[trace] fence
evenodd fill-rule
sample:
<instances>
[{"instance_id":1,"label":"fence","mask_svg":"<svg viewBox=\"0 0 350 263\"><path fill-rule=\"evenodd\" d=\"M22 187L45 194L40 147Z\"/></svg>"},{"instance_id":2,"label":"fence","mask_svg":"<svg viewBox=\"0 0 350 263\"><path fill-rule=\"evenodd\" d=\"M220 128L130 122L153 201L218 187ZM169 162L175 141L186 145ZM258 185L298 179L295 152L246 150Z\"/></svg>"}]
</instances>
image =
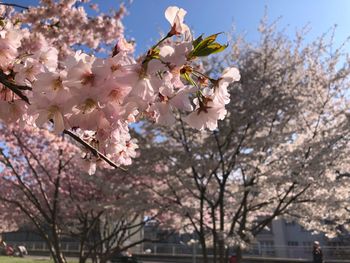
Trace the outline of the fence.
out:
<instances>
[{"instance_id":1,"label":"fence","mask_svg":"<svg viewBox=\"0 0 350 263\"><path fill-rule=\"evenodd\" d=\"M312 248L308 246L277 246L265 247L258 244L254 244L250 248L244 252L244 257L259 257L280 258L303 259L310 259L312 256ZM193 256L202 255L201 247L197 244L188 245L184 244L156 243L145 243L130 249L133 254L161 255L176 256ZM326 259L349 260L350 258L350 246L327 246L322 248L323 249L323 253ZM45 242L7 242L11 245L24 245L31 254L43 254L48 252L48 248ZM77 255L79 251L79 244L74 242L62 242L62 251L71 255ZM212 255L214 251L208 249L208 255ZM233 251L229 249L229 254Z\"/></svg>"},{"instance_id":2,"label":"fence","mask_svg":"<svg viewBox=\"0 0 350 263\"><path fill-rule=\"evenodd\" d=\"M244 251L244 255L247 256L270 257L302 259L310 259L312 256L312 246L274 246L266 247L259 244L253 244L248 250ZM147 251L152 254L184 255L201 254L201 248L198 244L188 245L184 244L150 243L144 243L143 246L143 251ZM350 259L350 246L327 246L322 248L325 258L340 259ZM207 249L209 255L212 255L213 253L212 249ZM233 250L229 248L229 253L233 252Z\"/></svg>"}]
</instances>

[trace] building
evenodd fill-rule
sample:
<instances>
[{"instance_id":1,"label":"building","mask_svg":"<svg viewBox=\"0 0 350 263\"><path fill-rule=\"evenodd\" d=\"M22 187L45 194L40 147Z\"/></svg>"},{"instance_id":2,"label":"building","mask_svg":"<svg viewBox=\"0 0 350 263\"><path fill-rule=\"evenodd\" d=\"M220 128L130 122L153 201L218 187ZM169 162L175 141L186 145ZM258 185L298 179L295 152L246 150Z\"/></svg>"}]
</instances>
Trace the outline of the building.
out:
<instances>
[{"instance_id":1,"label":"building","mask_svg":"<svg viewBox=\"0 0 350 263\"><path fill-rule=\"evenodd\" d=\"M312 247L314 241L319 241L323 250L325 257L340 258L350 258L350 239L348 238L340 237L333 239L329 239L323 234L313 234L312 232L305 229L297 223L292 221L291 222L281 219L277 219L272 222L268 229L263 230L256 238L257 242L253 245L252 252L254 254L284 258L312 258Z\"/></svg>"}]
</instances>

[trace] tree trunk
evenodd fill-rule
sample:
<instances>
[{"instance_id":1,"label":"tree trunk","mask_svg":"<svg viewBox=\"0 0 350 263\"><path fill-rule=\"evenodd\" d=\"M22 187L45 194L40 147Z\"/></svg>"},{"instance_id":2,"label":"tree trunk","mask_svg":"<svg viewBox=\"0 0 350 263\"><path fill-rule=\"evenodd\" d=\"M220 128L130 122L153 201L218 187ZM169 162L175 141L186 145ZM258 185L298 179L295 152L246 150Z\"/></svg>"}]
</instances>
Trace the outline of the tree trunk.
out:
<instances>
[{"instance_id":1,"label":"tree trunk","mask_svg":"<svg viewBox=\"0 0 350 263\"><path fill-rule=\"evenodd\" d=\"M57 247L57 250L55 247L55 251L53 257L55 261L55 262L60 263L67 263L67 262L64 256L59 247Z\"/></svg>"},{"instance_id":2,"label":"tree trunk","mask_svg":"<svg viewBox=\"0 0 350 263\"><path fill-rule=\"evenodd\" d=\"M67 262L65 258L62 253L59 253L58 256L58 263L67 263Z\"/></svg>"},{"instance_id":3,"label":"tree trunk","mask_svg":"<svg viewBox=\"0 0 350 263\"><path fill-rule=\"evenodd\" d=\"M66 259L65 258L62 253L61 254L59 247L57 250L57 244L50 242L52 241L47 239L46 242L48 246L52 260L56 263L67 263Z\"/></svg>"},{"instance_id":4,"label":"tree trunk","mask_svg":"<svg viewBox=\"0 0 350 263\"><path fill-rule=\"evenodd\" d=\"M67 262L64 256L61 252L57 252L54 247L52 250L50 248L52 259L53 257L53 261L56 263L67 263Z\"/></svg>"},{"instance_id":5,"label":"tree trunk","mask_svg":"<svg viewBox=\"0 0 350 263\"><path fill-rule=\"evenodd\" d=\"M226 247L225 250L225 263L229 262L229 247Z\"/></svg>"},{"instance_id":6,"label":"tree trunk","mask_svg":"<svg viewBox=\"0 0 350 263\"><path fill-rule=\"evenodd\" d=\"M236 253L237 263L242 263L243 262L242 259L242 250L239 245L236 249Z\"/></svg>"},{"instance_id":7,"label":"tree trunk","mask_svg":"<svg viewBox=\"0 0 350 263\"><path fill-rule=\"evenodd\" d=\"M217 243L216 239L217 240L216 236L216 232L214 232L213 235L213 263L217 263Z\"/></svg>"},{"instance_id":8,"label":"tree trunk","mask_svg":"<svg viewBox=\"0 0 350 263\"><path fill-rule=\"evenodd\" d=\"M80 253L79 256L79 263L85 263L87 261L88 257L89 256L84 253Z\"/></svg>"},{"instance_id":9,"label":"tree trunk","mask_svg":"<svg viewBox=\"0 0 350 263\"><path fill-rule=\"evenodd\" d=\"M85 263L86 259L84 258L86 258L84 252L84 240L80 240L79 251L79 263Z\"/></svg>"},{"instance_id":10,"label":"tree trunk","mask_svg":"<svg viewBox=\"0 0 350 263\"><path fill-rule=\"evenodd\" d=\"M203 261L201 262L205 263L208 263L208 254L205 238L203 237L198 238L200 239L201 248L202 252Z\"/></svg>"},{"instance_id":11,"label":"tree trunk","mask_svg":"<svg viewBox=\"0 0 350 263\"><path fill-rule=\"evenodd\" d=\"M79 258L79 263L85 263L87 260L87 256L83 255L80 255Z\"/></svg>"},{"instance_id":12,"label":"tree trunk","mask_svg":"<svg viewBox=\"0 0 350 263\"><path fill-rule=\"evenodd\" d=\"M52 236L51 240L53 247L54 253L53 257L57 259L57 263L67 263L67 262L61 250L60 238L59 237L59 230L56 224L53 224L52 229Z\"/></svg>"},{"instance_id":13,"label":"tree trunk","mask_svg":"<svg viewBox=\"0 0 350 263\"><path fill-rule=\"evenodd\" d=\"M225 243L223 239L222 238L221 236L219 242L218 240L219 250L219 263L225 263L225 246L224 242Z\"/></svg>"}]
</instances>

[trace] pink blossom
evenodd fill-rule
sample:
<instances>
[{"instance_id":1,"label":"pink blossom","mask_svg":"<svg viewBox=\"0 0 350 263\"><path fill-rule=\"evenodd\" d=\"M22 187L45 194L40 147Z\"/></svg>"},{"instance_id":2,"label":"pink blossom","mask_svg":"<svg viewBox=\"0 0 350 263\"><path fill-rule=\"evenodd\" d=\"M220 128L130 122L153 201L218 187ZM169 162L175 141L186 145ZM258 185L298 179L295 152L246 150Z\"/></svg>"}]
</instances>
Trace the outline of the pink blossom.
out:
<instances>
[{"instance_id":1,"label":"pink blossom","mask_svg":"<svg viewBox=\"0 0 350 263\"><path fill-rule=\"evenodd\" d=\"M223 120L227 112L225 108L224 107L220 105L216 105L212 103L208 103L207 105L202 108L198 107L195 111L191 113L183 119L190 125L190 126L196 129L201 130L208 128L210 130L214 130L216 129L218 124L217 125L218 120Z\"/></svg>"},{"instance_id":2,"label":"pink blossom","mask_svg":"<svg viewBox=\"0 0 350 263\"><path fill-rule=\"evenodd\" d=\"M63 115L60 108L56 105L52 105L48 108L44 108L42 109L38 108L36 112L38 113L36 120L36 124L40 127L49 120L53 120L54 124L54 130L56 134L60 133L65 129L65 125Z\"/></svg>"},{"instance_id":3,"label":"pink blossom","mask_svg":"<svg viewBox=\"0 0 350 263\"><path fill-rule=\"evenodd\" d=\"M177 7L169 7L164 14L172 26L170 33L158 43L144 56L137 60L133 56L134 45L126 41L122 34L122 27L119 20L123 13L117 13L115 17L99 16L93 19L89 18L82 7L76 7L73 0L60 2L46 1L42 7L30 9L13 17L22 21L27 26L22 29L13 27L9 21L0 33L0 52L3 46L3 51L0 55L0 67L5 73L8 80L16 85L25 85L29 87L19 87L20 96L15 93L1 90L1 118L8 122L20 120L30 125L42 126L52 121L55 133L72 128L91 144L118 165L129 165L136 154L137 145L129 133L128 125L142 118L148 118L159 124L170 125L175 122L174 112L190 112L187 120L193 127L214 129L217 125L217 120L223 118L226 112L224 106L229 100L227 90L229 83L238 79L235 69L227 69L213 87L204 88L195 71L196 66L188 58L188 54L193 50L191 32L183 22L186 11ZM112 43L112 38L119 39L111 58L99 58L70 48L72 44L87 45L96 49L101 42L99 37L104 37L107 43ZM86 153L83 160L97 164L96 156ZM19 96L30 104L25 107L19 102ZM192 73L198 85L188 79ZM183 73L188 70L187 80L182 79ZM172 36L181 34L182 37L173 39ZM94 170L94 165L90 165L88 171ZM195 109L191 100L195 97ZM85 25L82 29L77 25Z\"/></svg>"},{"instance_id":4,"label":"pink blossom","mask_svg":"<svg viewBox=\"0 0 350 263\"><path fill-rule=\"evenodd\" d=\"M54 71L57 69L58 63L58 52L56 48L52 47L47 47L49 48L42 49L35 52L34 52L32 57L37 60L37 61L43 65L50 71Z\"/></svg>"},{"instance_id":5,"label":"pink blossom","mask_svg":"<svg viewBox=\"0 0 350 263\"><path fill-rule=\"evenodd\" d=\"M175 123L175 118L172 112L172 110L170 104L167 102L157 102L150 107L150 111L154 111L155 113L154 118L156 122L162 125L166 125L169 126Z\"/></svg>"},{"instance_id":6,"label":"pink blossom","mask_svg":"<svg viewBox=\"0 0 350 263\"><path fill-rule=\"evenodd\" d=\"M44 96L51 100L57 99L58 101L67 100L67 92L69 89L66 84L66 72L64 71L60 71L62 72L54 73L49 72L43 73L42 73L36 76L37 78L33 86L33 92L36 93L40 93L41 96Z\"/></svg>"},{"instance_id":7,"label":"pink blossom","mask_svg":"<svg viewBox=\"0 0 350 263\"><path fill-rule=\"evenodd\" d=\"M32 105L30 105L28 113L35 117L35 121L36 125L40 127L48 121L53 119L54 125L54 129L56 133L60 133L66 128L70 127L67 122L67 119L63 116L71 110L71 106L63 100L51 100L43 95L38 94L31 99ZM63 93L61 99L65 97ZM66 96L69 94L66 90Z\"/></svg>"},{"instance_id":8,"label":"pink blossom","mask_svg":"<svg viewBox=\"0 0 350 263\"><path fill-rule=\"evenodd\" d=\"M13 70L17 73L15 76L15 80L18 84L23 85L29 85L36 80L36 76L44 71L44 69L42 65L35 60L31 58L27 58L23 63L24 64L15 64Z\"/></svg>"},{"instance_id":9,"label":"pink blossom","mask_svg":"<svg viewBox=\"0 0 350 263\"><path fill-rule=\"evenodd\" d=\"M113 51L112 57L113 56L114 57L116 55L121 52L128 53L133 53L135 49L135 48L134 44L127 42L125 38L122 36L121 36L118 41Z\"/></svg>"},{"instance_id":10,"label":"pink blossom","mask_svg":"<svg viewBox=\"0 0 350 263\"><path fill-rule=\"evenodd\" d=\"M187 31L189 31L189 29L187 25L183 23L184 19L184 15L185 16L187 12L184 9L176 7L177 6L171 6L167 8L165 12L165 16L168 21L171 25L172 27L170 32L175 35L179 34L183 34Z\"/></svg>"},{"instance_id":11,"label":"pink blossom","mask_svg":"<svg viewBox=\"0 0 350 263\"><path fill-rule=\"evenodd\" d=\"M4 121L6 123L11 123L15 122L21 118L23 117L26 107L25 102L21 100L16 100L12 102L4 101L0 100L0 119Z\"/></svg>"},{"instance_id":12,"label":"pink blossom","mask_svg":"<svg viewBox=\"0 0 350 263\"><path fill-rule=\"evenodd\" d=\"M171 73L167 73L169 74L164 74L163 79L163 83L159 90L159 101L153 104L149 110L154 112L154 118L157 123L169 126L175 123L175 118L173 115L173 111L176 109L186 111L192 111L192 106L189 99L189 94L192 90L184 86L180 89L175 88L172 81L176 80Z\"/></svg>"},{"instance_id":13,"label":"pink blossom","mask_svg":"<svg viewBox=\"0 0 350 263\"><path fill-rule=\"evenodd\" d=\"M6 22L6 24L4 28L0 31L0 67L3 71L7 71L8 67L14 63L14 59L16 58L18 53L17 49L20 47L21 43L22 36L19 30L14 28L12 24L10 22Z\"/></svg>"},{"instance_id":14,"label":"pink blossom","mask_svg":"<svg viewBox=\"0 0 350 263\"><path fill-rule=\"evenodd\" d=\"M133 140L126 141L124 145L121 145L120 150L116 155L116 159L119 164L124 165L131 165L132 161L133 160L131 159L136 157L136 150L138 147L136 143L136 140L133 139Z\"/></svg>"},{"instance_id":15,"label":"pink blossom","mask_svg":"<svg viewBox=\"0 0 350 263\"><path fill-rule=\"evenodd\" d=\"M147 77L141 77L136 84L132 90L130 94L133 96L135 96L143 100L144 101L153 101L155 97L155 91L153 85L152 87L151 79Z\"/></svg>"},{"instance_id":16,"label":"pink blossom","mask_svg":"<svg viewBox=\"0 0 350 263\"><path fill-rule=\"evenodd\" d=\"M192 50L193 46L192 45L192 41L181 42L180 43L172 42L171 44L162 46L160 49L160 54L161 60L165 62L170 64L175 67L180 67L186 63L188 53Z\"/></svg>"},{"instance_id":17,"label":"pink blossom","mask_svg":"<svg viewBox=\"0 0 350 263\"><path fill-rule=\"evenodd\" d=\"M220 78L218 79L217 84L215 87L215 95L214 100L219 103L226 104L230 103L230 95L227 89L230 83L231 84L232 83L240 80L240 76L239 72L237 68L232 67L230 68L226 68Z\"/></svg>"}]
</instances>

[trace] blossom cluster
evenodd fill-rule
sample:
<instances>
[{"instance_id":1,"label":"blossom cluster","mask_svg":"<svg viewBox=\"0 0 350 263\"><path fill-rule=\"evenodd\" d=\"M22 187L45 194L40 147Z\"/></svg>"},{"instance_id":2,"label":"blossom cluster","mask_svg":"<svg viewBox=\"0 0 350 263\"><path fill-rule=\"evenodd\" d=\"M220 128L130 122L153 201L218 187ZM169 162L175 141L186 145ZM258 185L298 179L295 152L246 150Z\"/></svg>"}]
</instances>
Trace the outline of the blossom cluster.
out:
<instances>
[{"instance_id":1,"label":"blossom cluster","mask_svg":"<svg viewBox=\"0 0 350 263\"><path fill-rule=\"evenodd\" d=\"M171 25L169 32L164 38L148 50L147 54L138 59L133 58L133 47L121 35L113 51L113 56L108 58L99 58L80 51L67 55L63 60L59 56L59 51L47 42L40 49L30 53L23 50L22 43L24 29L4 19L0 35L0 68L6 77L6 81L17 86L6 85L1 89L0 118L7 122L19 121L26 125L40 126L52 121L54 132L59 133L69 129L77 131L83 139L118 165L129 165L136 155L137 143L129 134L129 125L143 118L147 118L159 124L170 125L175 122L174 112L179 111L187 115L184 119L192 128L201 129L208 128L212 130L217 129L217 121L224 118L226 114L225 106L230 100L227 88L230 83L240 79L237 68L227 68L218 79L213 79L196 70L193 61L199 57L222 51L225 47L215 42L217 34L203 39L202 36L194 40L188 27L184 22L185 10L177 7L170 7L165 11L165 16ZM89 171L93 173L98 159L88 151L83 156Z\"/></svg>"},{"instance_id":2,"label":"blossom cluster","mask_svg":"<svg viewBox=\"0 0 350 263\"><path fill-rule=\"evenodd\" d=\"M89 1L69 0L62 0L58 1L50 0L43 0L39 6L31 6L21 12L15 12L14 7L0 5L0 12L2 17L7 17L14 23L26 24L27 31L22 30L23 34L22 45L21 49L26 52L34 52L41 49L47 43L57 48L61 58L72 53L71 47L75 45L87 47L96 50L101 50L107 45L113 44L114 40L123 35L124 29L121 20L126 12L125 6L120 5L119 9L109 14L99 13L94 16L89 16L84 3ZM89 7L98 12L98 7L92 3Z\"/></svg>"}]
</instances>

